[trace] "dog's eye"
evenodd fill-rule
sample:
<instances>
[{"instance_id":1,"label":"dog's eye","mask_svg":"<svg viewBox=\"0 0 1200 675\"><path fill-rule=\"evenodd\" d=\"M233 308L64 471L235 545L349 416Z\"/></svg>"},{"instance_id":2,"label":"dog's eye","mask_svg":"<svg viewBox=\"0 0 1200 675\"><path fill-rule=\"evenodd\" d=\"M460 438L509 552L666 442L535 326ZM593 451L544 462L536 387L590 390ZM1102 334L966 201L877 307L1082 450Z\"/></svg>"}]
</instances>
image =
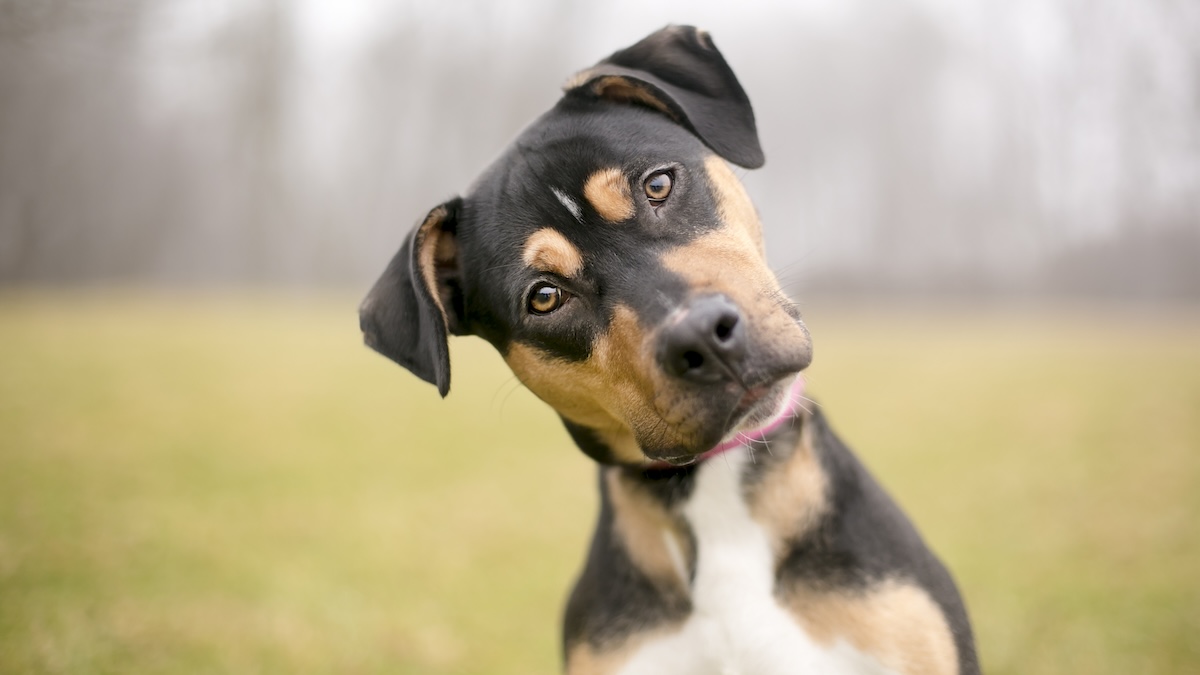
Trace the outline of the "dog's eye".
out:
<instances>
[{"instance_id":1,"label":"dog's eye","mask_svg":"<svg viewBox=\"0 0 1200 675\"><path fill-rule=\"evenodd\" d=\"M547 314L556 310L566 301L565 293L553 285L542 283L533 288L528 299L528 309L535 314Z\"/></svg>"},{"instance_id":2,"label":"dog's eye","mask_svg":"<svg viewBox=\"0 0 1200 675\"><path fill-rule=\"evenodd\" d=\"M653 204L657 205L666 200L672 190L673 182L670 172L666 171L661 171L653 174L646 179L644 183L644 190L646 195Z\"/></svg>"}]
</instances>

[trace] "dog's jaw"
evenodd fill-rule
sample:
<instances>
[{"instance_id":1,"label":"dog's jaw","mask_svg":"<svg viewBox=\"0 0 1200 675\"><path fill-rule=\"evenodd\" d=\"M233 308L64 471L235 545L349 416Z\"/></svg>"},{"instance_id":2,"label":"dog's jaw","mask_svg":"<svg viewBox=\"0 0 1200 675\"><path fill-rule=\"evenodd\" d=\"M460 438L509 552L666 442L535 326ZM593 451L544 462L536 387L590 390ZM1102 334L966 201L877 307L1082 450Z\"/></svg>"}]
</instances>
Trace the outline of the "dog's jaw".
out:
<instances>
[{"instance_id":1,"label":"dog's jaw","mask_svg":"<svg viewBox=\"0 0 1200 675\"><path fill-rule=\"evenodd\" d=\"M759 399L745 412L721 441L712 448L699 454L647 460L643 467L656 470L687 466L706 461L733 449L760 443L769 451L771 435L791 423L803 409L805 382L803 374L798 374L789 381L785 380Z\"/></svg>"}]
</instances>

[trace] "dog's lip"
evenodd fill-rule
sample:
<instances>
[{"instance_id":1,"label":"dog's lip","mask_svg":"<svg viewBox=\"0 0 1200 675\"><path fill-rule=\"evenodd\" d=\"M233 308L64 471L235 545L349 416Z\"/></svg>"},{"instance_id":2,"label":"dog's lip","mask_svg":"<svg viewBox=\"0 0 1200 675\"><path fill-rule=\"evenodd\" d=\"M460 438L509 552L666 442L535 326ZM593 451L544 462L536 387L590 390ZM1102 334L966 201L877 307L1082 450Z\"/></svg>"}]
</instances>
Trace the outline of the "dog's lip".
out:
<instances>
[{"instance_id":1,"label":"dog's lip","mask_svg":"<svg viewBox=\"0 0 1200 675\"><path fill-rule=\"evenodd\" d=\"M781 424L795 415L799 406L804 386L803 374L797 373L791 377L781 379L773 383L752 388L746 391L729 415L730 429L720 441L711 448L702 452L660 457L648 460L650 468L665 468L682 467L703 461L744 444L760 440L777 429Z\"/></svg>"},{"instance_id":2,"label":"dog's lip","mask_svg":"<svg viewBox=\"0 0 1200 675\"><path fill-rule=\"evenodd\" d=\"M716 447L728 444L738 439L752 439L768 430L773 430L781 420L791 417L797 412L804 385L803 375L797 373L790 377L783 378L771 384L760 387L761 393L752 390L743 396L743 400L751 400L743 411L736 408L730 418L731 422L730 430Z\"/></svg>"},{"instance_id":3,"label":"dog's lip","mask_svg":"<svg viewBox=\"0 0 1200 675\"><path fill-rule=\"evenodd\" d=\"M775 388L776 384L769 385L762 385L748 389L743 394L731 412L730 417L731 420L741 420L761 401Z\"/></svg>"}]
</instances>

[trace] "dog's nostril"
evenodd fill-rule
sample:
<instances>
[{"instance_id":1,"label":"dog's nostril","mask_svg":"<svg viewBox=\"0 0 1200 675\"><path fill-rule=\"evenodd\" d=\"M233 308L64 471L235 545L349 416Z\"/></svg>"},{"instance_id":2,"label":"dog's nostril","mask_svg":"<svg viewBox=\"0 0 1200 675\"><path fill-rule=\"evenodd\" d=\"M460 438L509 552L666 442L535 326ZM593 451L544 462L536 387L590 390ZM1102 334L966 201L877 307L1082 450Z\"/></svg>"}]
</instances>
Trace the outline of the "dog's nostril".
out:
<instances>
[{"instance_id":1,"label":"dog's nostril","mask_svg":"<svg viewBox=\"0 0 1200 675\"><path fill-rule=\"evenodd\" d=\"M739 319L735 316L727 316L721 318L715 326L715 335L718 341L723 343L728 341L732 338L734 329Z\"/></svg>"},{"instance_id":2,"label":"dog's nostril","mask_svg":"<svg viewBox=\"0 0 1200 675\"><path fill-rule=\"evenodd\" d=\"M742 369L746 348L746 326L742 325L739 310L733 302L723 295L697 297L682 309L681 316L663 328L658 348L658 361L669 375L683 378L693 383L714 384L737 379Z\"/></svg>"}]
</instances>

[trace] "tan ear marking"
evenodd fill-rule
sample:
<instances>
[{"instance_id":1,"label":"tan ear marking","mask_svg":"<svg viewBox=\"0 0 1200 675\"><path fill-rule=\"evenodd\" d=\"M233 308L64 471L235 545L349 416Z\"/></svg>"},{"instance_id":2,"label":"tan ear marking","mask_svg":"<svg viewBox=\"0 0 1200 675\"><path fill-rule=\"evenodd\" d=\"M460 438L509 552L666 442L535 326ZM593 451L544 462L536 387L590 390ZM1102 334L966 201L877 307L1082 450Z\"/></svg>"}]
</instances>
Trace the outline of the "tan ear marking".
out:
<instances>
[{"instance_id":1,"label":"tan ear marking","mask_svg":"<svg viewBox=\"0 0 1200 675\"><path fill-rule=\"evenodd\" d=\"M632 196L627 179L618 168L610 167L595 172L589 176L584 185L583 194L589 203L603 219L611 223L619 223L634 216L635 209Z\"/></svg>"},{"instance_id":2,"label":"tan ear marking","mask_svg":"<svg viewBox=\"0 0 1200 675\"><path fill-rule=\"evenodd\" d=\"M680 121L675 112L660 99L643 87L625 77L616 75L611 75L597 79L591 86L592 92L598 97L624 103L633 102L645 105L665 114L676 122Z\"/></svg>"},{"instance_id":3,"label":"tan ear marking","mask_svg":"<svg viewBox=\"0 0 1200 675\"><path fill-rule=\"evenodd\" d=\"M640 103L665 114L676 122L680 121L677 114L663 101L637 82L621 75L600 75L604 71L598 66L578 72L567 80L561 88L566 92L590 83L589 90L596 97L624 103Z\"/></svg>"},{"instance_id":4,"label":"tan ear marking","mask_svg":"<svg viewBox=\"0 0 1200 675\"><path fill-rule=\"evenodd\" d=\"M568 91L584 84L594 76L596 68L588 68L574 74L563 83L562 88L564 91Z\"/></svg>"},{"instance_id":5,"label":"tan ear marking","mask_svg":"<svg viewBox=\"0 0 1200 675\"><path fill-rule=\"evenodd\" d=\"M419 227L414 244L418 250L417 259L420 273L444 321L449 323L448 315L439 288L437 277L437 268L440 262L444 265L451 264L456 254L456 243L451 236L443 233L438 229L440 224L449 214L443 205L433 210Z\"/></svg>"},{"instance_id":6,"label":"tan ear marking","mask_svg":"<svg viewBox=\"0 0 1200 675\"><path fill-rule=\"evenodd\" d=\"M543 228L532 234L526 242L521 258L525 264L540 271L550 272L565 278L576 277L584 267L580 251L559 232L550 228Z\"/></svg>"}]
</instances>

